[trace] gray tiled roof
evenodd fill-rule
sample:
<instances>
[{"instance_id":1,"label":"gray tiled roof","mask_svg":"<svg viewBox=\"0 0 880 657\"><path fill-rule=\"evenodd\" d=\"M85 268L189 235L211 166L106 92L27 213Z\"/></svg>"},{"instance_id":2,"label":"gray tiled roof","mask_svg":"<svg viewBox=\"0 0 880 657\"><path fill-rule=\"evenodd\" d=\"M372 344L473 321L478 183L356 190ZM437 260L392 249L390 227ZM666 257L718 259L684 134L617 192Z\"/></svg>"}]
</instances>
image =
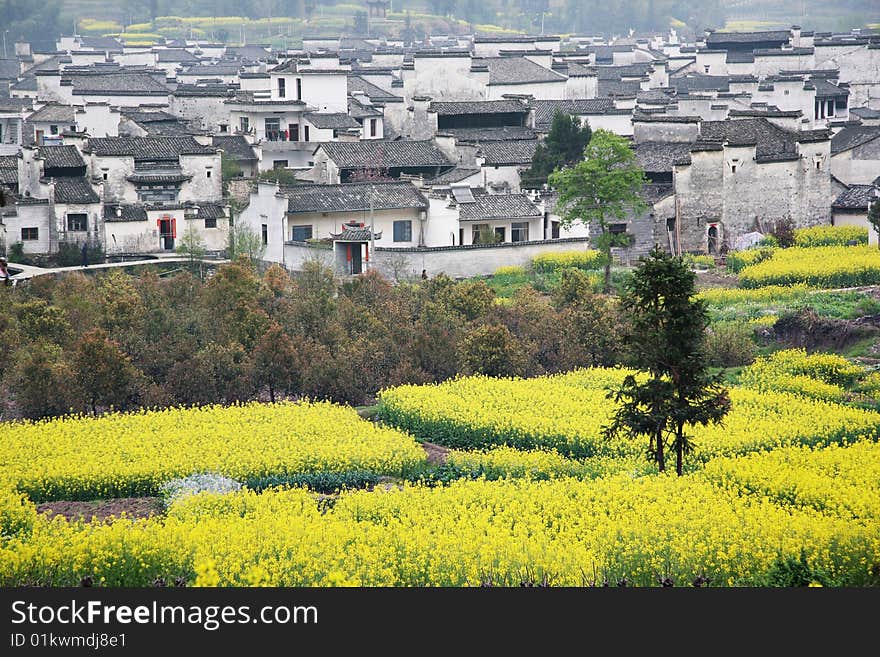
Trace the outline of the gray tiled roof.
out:
<instances>
[{"instance_id":1,"label":"gray tiled roof","mask_svg":"<svg viewBox=\"0 0 880 657\"><path fill-rule=\"evenodd\" d=\"M327 142L319 146L339 168L347 169L374 166L378 163L382 166L390 168L433 166L452 166L451 162L432 140L424 141L398 141L370 140L357 142Z\"/></svg>"},{"instance_id":2,"label":"gray tiled roof","mask_svg":"<svg viewBox=\"0 0 880 657\"><path fill-rule=\"evenodd\" d=\"M816 88L816 98L848 97L850 93L849 89L840 87L824 79L811 78L810 83Z\"/></svg>"},{"instance_id":3,"label":"gray tiled roof","mask_svg":"<svg viewBox=\"0 0 880 657\"><path fill-rule=\"evenodd\" d=\"M35 76L31 75L24 77L19 81L11 85L10 89L14 91L38 91L38 84Z\"/></svg>"},{"instance_id":4,"label":"gray tiled roof","mask_svg":"<svg viewBox=\"0 0 880 657\"><path fill-rule=\"evenodd\" d=\"M213 145L219 148L232 159L238 161L255 161L258 159L251 145L244 136L237 135L235 136L213 136L212 141Z\"/></svg>"},{"instance_id":5,"label":"gray tiled roof","mask_svg":"<svg viewBox=\"0 0 880 657\"><path fill-rule=\"evenodd\" d=\"M574 115L602 114L615 109L614 103L609 97L583 100L536 100L530 101L530 105L534 110L536 127L540 129L547 128L551 125L554 115L558 111Z\"/></svg>"},{"instance_id":6,"label":"gray tiled roof","mask_svg":"<svg viewBox=\"0 0 880 657\"><path fill-rule=\"evenodd\" d=\"M836 198L832 204L832 208L838 209L859 210L863 210L867 211L871 203L880 198L880 189L874 185L851 185L850 188L844 191Z\"/></svg>"},{"instance_id":7,"label":"gray tiled roof","mask_svg":"<svg viewBox=\"0 0 880 657\"><path fill-rule=\"evenodd\" d=\"M103 214L105 222L122 222L147 221L147 214L145 208L140 205L119 205L105 204L103 210Z\"/></svg>"},{"instance_id":8,"label":"gray tiled roof","mask_svg":"<svg viewBox=\"0 0 880 657\"><path fill-rule=\"evenodd\" d=\"M321 129L338 129L357 128L361 126L356 120L345 113L326 113L311 112L303 114L303 117L316 128Z\"/></svg>"},{"instance_id":9,"label":"gray tiled roof","mask_svg":"<svg viewBox=\"0 0 880 657\"><path fill-rule=\"evenodd\" d=\"M448 128L438 130L438 134L451 136L460 142L474 142L520 140L530 140L536 138L536 132L530 128L517 126L505 126L501 127L471 128Z\"/></svg>"},{"instance_id":10,"label":"gray tiled roof","mask_svg":"<svg viewBox=\"0 0 880 657\"><path fill-rule=\"evenodd\" d=\"M137 171L125 177L128 181L137 184L157 185L158 184L178 184L189 180L193 177L179 173L146 173Z\"/></svg>"},{"instance_id":11,"label":"gray tiled roof","mask_svg":"<svg viewBox=\"0 0 880 657\"><path fill-rule=\"evenodd\" d=\"M690 75L686 76L670 78L669 85L676 88L679 94L687 94L696 91L729 91L729 86L730 78L726 76L696 75Z\"/></svg>"},{"instance_id":12,"label":"gray tiled roof","mask_svg":"<svg viewBox=\"0 0 880 657\"><path fill-rule=\"evenodd\" d=\"M643 186L640 195L645 202L651 204L655 203L673 194L675 189L673 184L663 183L655 184L649 183L644 185Z\"/></svg>"},{"instance_id":13,"label":"gray tiled roof","mask_svg":"<svg viewBox=\"0 0 880 657\"><path fill-rule=\"evenodd\" d=\"M480 173L481 169L457 167L427 181L432 185L445 185L461 181Z\"/></svg>"},{"instance_id":14,"label":"gray tiled roof","mask_svg":"<svg viewBox=\"0 0 880 657\"><path fill-rule=\"evenodd\" d=\"M194 84L178 84L172 93L175 97L221 97L228 98L233 96L236 89L226 84L221 83L219 84L196 85Z\"/></svg>"},{"instance_id":15,"label":"gray tiled roof","mask_svg":"<svg viewBox=\"0 0 880 657\"><path fill-rule=\"evenodd\" d=\"M690 143L662 142L639 142L634 148L639 165L644 171L651 173L672 172L674 164L690 164Z\"/></svg>"},{"instance_id":16,"label":"gray tiled roof","mask_svg":"<svg viewBox=\"0 0 880 657\"><path fill-rule=\"evenodd\" d=\"M280 194L288 199L288 212L295 213L322 212L349 212L370 210L370 194L372 188L373 210L380 210L414 208L428 208L428 201L416 187L407 182L379 182L377 183L349 183L334 185L304 184L281 188Z\"/></svg>"},{"instance_id":17,"label":"gray tiled roof","mask_svg":"<svg viewBox=\"0 0 880 657\"><path fill-rule=\"evenodd\" d=\"M446 115L459 115L509 113L527 113L528 109L524 104L516 100L495 100L493 101L433 102L430 104L429 111L435 111L439 116Z\"/></svg>"},{"instance_id":18,"label":"gray tiled roof","mask_svg":"<svg viewBox=\"0 0 880 657\"><path fill-rule=\"evenodd\" d=\"M537 83L564 82L567 77L540 65L524 57L488 57L486 58L472 58L472 65L487 65L489 72L489 85L507 85Z\"/></svg>"},{"instance_id":19,"label":"gray tiled roof","mask_svg":"<svg viewBox=\"0 0 880 657\"><path fill-rule=\"evenodd\" d=\"M255 61L267 60L270 56L268 49L258 45L246 45L244 46L232 46L226 47L224 54L224 58L229 59Z\"/></svg>"},{"instance_id":20,"label":"gray tiled roof","mask_svg":"<svg viewBox=\"0 0 880 657\"><path fill-rule=\"evenodd\" d=\"M5 112L20 113L24 113L31 110L33 105L33 100L30 98L0 98L0 111Z\"/></svg>"},{"instance_id":21,"label":"gray tiled roof","mask_svg":"<svg viewBox=\"0 0 880 657\"><path fill-rule=\"evenodd\" d=\"M861 107L857 108L850 108L850 114L853 114L863 119L873 120L880 119L880 110L873 109L866 107Z\"/></svg>"},{"instance_id":22,"label":"gray tiled roof","mask_svg":"<svg viewBox=\"0 0 880 657\"><path fill-rule=\"evenodd\" d=\"M166 96L170 93L170 89L146 72L114 72L82 75L78 74L70 76L74 95L135 95ZM61 79L66 79L63 71Z\"/></svg>"},{"instance_id":23,"label":"gray tiled roof","mask_svg":"<svg viewBox=\"0 0 880 657\"><path fill-rule=\"evenodd\" d=\"M770 41L788 42L791 34L786 30L780 30L776 31L750 32L714 32L705 40L708 46L713 47L735 43L758 43Z\"/></svg>"},{"instance_id":24,"label":"gray tiled roof","mask_svg":"<svg viewBox=\"0 0 880 657\"><path fill-rule=\"evenodd\" d=\"M122 115L131 120L139 123L143 123L176 120L180 118L164 110L153 111L143 110L137 108L126 108L121 110Z\"/></svg>"},{"instance_id":25,"label":"gray tiled roof","mask_svg":"<svg viewBox=\"0 0 880 657\"><path fill-rule=\"evenodd\" d=\"M45 169L58 169L81 168L85 168L85 163L77 148L71 145L58 145L54 146L43 146L39 147L39 157L43 159Z\"/></svg>"},{"instance_id":26,"label":"gray tiled roof","mask_svg":"<svg viewBox=\"0 0 880 657\"><path fill-rule=\"evenodd\" d=\"M150 137L183 136L201 134L201 130L194 128L180 118L167 112L161 111L156 112L135 110L131 111L123 111L122 115L127 119L136 123L145 130Z\"/></svg>"},{"instance_id":27,"label":"gray tiled roof","mask_svg":"<svg viewBox=\"0 0 880 657\"><path fill-rule=\"evenodd\" d=\"M798 135L778 127L763 118L743 119L719 121L703 121L700 128L700 138L704 140L726 141L730 146L756 146L756 160L763 160L797 158L797 148L796 144Z\"/></svg>"},{"instance_id":28,"label":"gray tiled roof","mask_svg":"<svg viewBox=\"0 0 880 657\"><path fill-rule=\"evenodd\" d=\"M346 226L340 233L330 234L335 241L362 242L371 241L371 231L367 228L351 228ZM377 239L381 237L381 231L377 231L376 234Z\"/></svg>"},{"instance_id":29,"label":"gray tiled roof","mask_svg":"<svg viewBox=\"0 0 880 657\"><path fill-rule=\"evenodd\" d=\"M485 164L493 166L510 165L526 165L531 164L538 142L537 140L510 140L506 141L496 141L480 142L479 153L485 157Z\"/></svg>"},{"instance_id":30,"label":"gray tiled roof","mask_svg":"<svg viewBox=\"0 0 880 657\"><path fill-rule=\"evenodd\" d=\"M81 37L81 43L83 48L119 53L123 53L123 46L121 42L112 37L90 36Z\"/></svg>"},{"instance_id":31,"label":"gray tiled roof","mask_svg":"<svg viewBox=\"0 0 880 657\"><path fill-rule=\"evenodd\" d=\"M195 64L177 72L177 76L194 76L203 77L220 76L237 75L241 68L238 63L230 62L224 62L215 64Z\"/></svg>"},{"instance_id":32,"label":"gray tiled roof","mask_svg":"<svg viewBox=\"0 0 880 657\"><path fill-rule=\"evenodd\" d=\"M831 142L831 152L834 154L854 148L880 137L880 126L852 126L844 128L835 134Z\"/></svg>"},{"instance_id":33,"label":"gray tiled roof","mask_svg":"<svg viewBox=\"0 0 880 657\"><path fill-rule=\"evenodd\" d=\"M73 125L75 121L75 108L71 106L54 103L49 103L29 116L28 119L31 122L50 122L69 125Z\"/></svg>"},{"instance_id":34,"label":"gray tiled roof","mask_svg":"<svg viewBox=\"0 0 880 657\"><path fill-rule=\"evenodd\" d=\"M185 49L160 49L157 53L157 61L163 63L199 62L199 58Z\"/></svg>"},{"instance_id":35,"label":"gray tiled roof","mask_svg":"<svg viewBox=\"0 0 880 657\"><path fill-rule=\"evenodd\" d=\"M0 156L0 184L8 186L17 185L18 183L18 155L10 155L8 156Z\"/></svg>"},{"instance_id":36,"label":"gray tiled roof","mask_svg":"<svg viewBox=\"0 0 880 657\"><path fill-rule=\"evenodd\" d=\"M100 203L100 198L85 177L62 177L53 179L55 186L55 203L81 204L93 204Z\"/></svg>"},{"instance_id":37,"label":"gray tiled roof","mask_svg":"<svg viewBox=\"0 0 880 657\"><path fill-rule=\"evenodd\" d=\"M597 75L595 68L576 62L562 62L565 66L565 71L569 77L592 77Z\"/></svg>"},{"instance_id":38,"label":"gray tiled roof","mask_svg":"<svg viewBox=\"0 0 880 657\"><path fill-rule=\"evenodd\" d=\"M347 88L348 94L358 91L362 92L374 102L403 102L403 98L395 95L383 89L359 76L351 75L347 79Z\"/></svg>"},{"instance_id":39,"label":"gray tiled roof","mask_svg":"<svg viewBox=\"0 0 880 657\"><path fill-rule=\"evenodd\" d=\"M109 156L132 157L145 160L156 159L175 159L182 155L215 154L215 147L204 146L195 141L192 137L105 137L103 138L89 138L86 152L90 152L100 156Z\"/></svg>"},{"instance_id":40,"label":"gray tiled roof","mask_svg":"<svg viewBox=\"0 0 880 657\"><path fill-rule=\"evenodd\" d=\"M637 101L639 104L654 105L667 105L675 101L674 100L668 89L652 89L640 91L637 95Z\"/></svg>"},{"instance_id":41,"label":"gray tiled roof","mask_svg":"<svg viewBox=\"0 0 880 657\"><path fill-rule=\"evenodd\" d=\"M348 97L348 114L356 119L373 118L383 116L382 112L370 106L363 103L352 97Z\"/></svg>"},{"instance_id":42,"label":"gray tiled roof","mask_svg":"<svg viewBox=\"0 0 880 657\"><path fill-rule=\"evenodd\" d=\"M599 80L597 94L599 97L620 96L631 96L635 97L641 90L639 81L600 80Z\"/></svg>"},{"instance_id":43,"label":"gray tiled roof","mask_svg":"<svg viewBox=\"0 0 880 657\"><path fill-rule=\"evenodd\" d=\"M217 219L226 217L225 208L220 204L204 202L198 203L198 208L197 218L200 219L210 218Z\"/></svg>"},{"instance_id":44,"label":"gray tiled roof","mask_svg":"<svg viewBox=\"0 0 880 657\"><path fill-rule=\"evenodd\" d=\"M542 211L523 194L504 194L500 195L476 195L473 203L459 203L461 221L467 221L537 217L542 216Z\"/></svg>"},{"instance_id":45,"label":"gray tiled roof","mask_svg":"<svg viewBox=\"0 0 880 657\"><path fill-rule=\"evenodd\" d=\"M653 67L653 62L643 62L625 65L599 66L593 67L597 75L599 80L620 80L625 77L630 77L641 78L649 75Z\"/></svg>"}]
</instances>

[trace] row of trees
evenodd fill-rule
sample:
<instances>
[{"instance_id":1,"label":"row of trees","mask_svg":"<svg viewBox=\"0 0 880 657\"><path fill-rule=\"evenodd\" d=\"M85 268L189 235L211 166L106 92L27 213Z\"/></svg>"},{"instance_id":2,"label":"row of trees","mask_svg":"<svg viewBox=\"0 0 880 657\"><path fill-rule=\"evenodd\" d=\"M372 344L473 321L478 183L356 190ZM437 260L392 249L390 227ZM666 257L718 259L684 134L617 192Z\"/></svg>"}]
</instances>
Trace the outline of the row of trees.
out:
<instances>
[{"instance_id":1,"label":"row of trees","mask_svg":"<svg viewBox=\"0 0 880 657\"><path fill-rule=\"evenodd\" d=\"M246 256L218 268L205 282L187 271L168 276L146 271L134 277L119 270L93 275L78 273L33 279L27 286L6 290L0 329L18 338L0 345L0 360L7 392L3 417L43 417L75 412L97 413L111 409L301 397L324 398L355 404L369 403L380 388L399 384L441 381L457 374L535 375L589 365L609 365L620 362L620 321L615 300L591 293L589 279L573 269L561 291L551 298L525 287L508 305L497 305L493 291L482 280L456 282L442 275L414 284L395 285L373 273L341 284L328 267L315 260L294 277L275 265L261 275Z\"/></svg>"}]
</instances>

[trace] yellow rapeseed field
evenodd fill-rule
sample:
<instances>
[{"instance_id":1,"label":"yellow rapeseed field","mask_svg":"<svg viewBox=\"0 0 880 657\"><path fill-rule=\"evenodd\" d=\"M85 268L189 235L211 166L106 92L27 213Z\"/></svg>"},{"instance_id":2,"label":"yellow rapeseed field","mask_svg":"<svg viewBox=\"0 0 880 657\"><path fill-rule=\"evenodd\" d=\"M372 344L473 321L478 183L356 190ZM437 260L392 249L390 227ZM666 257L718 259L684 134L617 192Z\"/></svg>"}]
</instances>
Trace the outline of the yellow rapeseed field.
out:
<instances>
[{"instance_id":1,"label":"yellow rapeseed field","mask_svg":"<svg viewBox=\"0 0 880 657\"><path fill-rule=\"evenodd\" d=\"M456 481L444 487L409 486L385 491L345 493L322 515L312 494L302 489L197 495L172 506L166 518L87 525L40 519L32 529L0 543L0 583L73 584L85 576L107 586L141 585L180 578L195 585L218 586L284 585L289 586L474 586L484 584L516 586L523 582L580 586L624 579L632 585L656 586L661 576L685 586L701 575L714 585L760 584L789 559L801 559L822 585L863 585L880 582L880 532L876 523L863 523L809 509L783 508L764 495L742 495L694 476L658 475L638 478L618 475L587 482L568 478L548 480Z\"/></svg>"},{"instance_id":2,"label":"yellow rapeseed field","mask_svg":"<svg viewBox=\"0 0 880 657\"><path fill-rule=\"evenodd\" d=\"M607 441L601 437L601 428L610 421L613 404L606 396L605 387L621 381L626 370L596 368L532 379L469 377L429 386L402 386L381 392L379 414L385 421L411 432L419 438L461 449L478 449L500 445L524 449L552 449L565 456L583 458L596 456L615 457L641 454L645 446L642 442L622 439ZM797 444L823 444L878 436L880 414L781 392L735 388L730 391L733 405L722 426L701 427L694 430L697 460Z\"/></svg>"},{"instance_id":3,"label":"yellow rapeseed field","mask_svg":"<svg viewBox=\"0 0 880 657\"><path fill-rule=\"evenodd\" d=\"M403 474L424 464L425 453L411 437L395 429L380 427L360 418L353 409L329 403L285 403L271 404L252 403L227 407L211 406L107 415L96 418L76 417L8 425L0 465L0 478L35 500L82 499L131 495L155 495L158 486L170 479L202 472L214 472L241 480L262 476L362 470L383 474Z\"/></svg>"}]
</instances>

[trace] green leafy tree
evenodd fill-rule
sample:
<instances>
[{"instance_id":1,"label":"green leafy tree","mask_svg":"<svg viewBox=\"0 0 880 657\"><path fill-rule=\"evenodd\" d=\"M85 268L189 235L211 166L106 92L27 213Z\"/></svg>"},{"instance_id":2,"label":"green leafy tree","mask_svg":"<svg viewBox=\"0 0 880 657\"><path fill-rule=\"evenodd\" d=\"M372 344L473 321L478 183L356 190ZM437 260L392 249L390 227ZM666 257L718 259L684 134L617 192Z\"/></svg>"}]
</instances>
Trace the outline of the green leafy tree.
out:
<instances>
[{"instance_id":1,"label":"green leafy tree","mask_svg":"<svg viewBox=\"0 0 880 657\"><path fill-rule=\"evenodd\" d=\"M257 390L268 388L271 402L276 402L276 393L293 393L299 384L299 369L297 353L294 343L284 330L277 322L273 322L261 337L250 354L248 366L254 385Z\"/></svg>"},{"instance_id":2,"label":"green leafy tree","mask_svg":"<svg viewBox=\"0 0 880 657\"><path fill-rule=\"evenodd\" d=\"M609 397L619 404L604 432L609 438L623 433L633 437L647 436L649 440L648 452L662 473L666 468L666 443L675 453L677 474L682 475L684 458L694 447L685 429L698 425L721 424L730 407L730 399L718 376L710 375L705 350L705 332L708 325L708 314L704 300L696 299L695 275L679 257L672 257L656 247L638 265L622 296L621 305L626 321L624 336L629 364L642 371L641 375L627 375L620 387L609 392Z\"/></svg>"},{"instance_id":3,"label":"green leafy tree","mask_svg":"<svg viewBox=\"0 0 880 657\"><path fill-rule=\"evenodd\" d=\"M205 256L206 252L205 243L201 234L196 227L194 221L189 221L181 237L175 250L179 254L187 258L189 270L194 273L198 272L200 280L203 276L202 265L201 259Z\"/></svg>"},{"instance_id":4,"label":"green leafy tree","mask_svg":"<svg viewBox=\"0 0 880 657\"><path fill-rule=\"evenodd\" d=\"M880 248L880 199L877 199L870 205L868 215L868 220L874 230L878 235L878 248Z\"/></svg>"},{"instance_id":5,"label":"green leafy tree","mask_svg":"<svg viewBox=\"0 0 880 657\"><path fill-rule=\"evenodd\" d=\"M548 178L549 184L558 191L558 207L561 211L561 222L566 228L579 220L585 223L595 224L599 230L599 235L593 239L595 248L603 252L605 259L605 274L603 291L607 293L611 291L611 249L615 246L624 246L628 244L628 235L610 232L611 219L625 220L629 212L640 213L647 207L640 195L643 186L647 181L643 171L638 165L635 154L626 139L602 128L593 133L592 137L584 152L584 159L573 166L555 170Z\"/></svg>"},{"instance_id":6,"label":"green leafy tree","mask_svg":"<svg viewBox=\"0 0 880 657\"><path fill-rule=\"evenodd\" d=\"M266 247L262 240L262 237L258 234L247 224L239 222L230 224L227 241L227 258L233 261L243 257L254 266L260 261L265 253Z\"/></svg>"},{"instance_id":7,"label":"green leafy tree","mask_svg":"<svg viewBox=\"0 0 880 657\"><path fill-rule=\"evenodd\" d=\"M72 394L71 373L64 360L62 348L43 339L28 344L16 351L12 360L14 365L6 383L14 390L15 405L19 413L28 418L34 419L62 415L70 411Z\"/></svg>"},{"instance_id":8,"label":"green leafy tree","mask_svg":"<svg viewBox=\"0 0 880 657\"><path fill-rule=\"evenodd\" d=\"M544 142L537 145L531 167L521 174L521 186L531 188L540 187L547 182L549 176L554 170L567 166L572 166L584 158L584 150L592 137L592 130L587 122L563 112L557 111L554 115L550 130Z\"/></svg>"},{"instance_id":9,"label":"green leafy tree","mask_svg":"<svg viewBox=\"0 0 880 657\"><path fill-rule=\"evenodd\" d=\"M503 325L490 324L474 328L465 335L460 345L460 358L464 372L468 374L481 374L497 377L522 375L525 353L507 327Z\"/></svg>"},{"instance_id":10,"label":"green leafy tree","mask_svg":"<svg viewBox=\"0 0 880 657\"><path fill-rule=\"evenodd\" d=\"M243 169L235 160L224 152L221 150L221 177L223 182L225 183L233 179L243 177Z\"/></svg>"},{"instance_id":11,"label":"green leafy tree","mask_svg":"<svg viewBox=\"0 0 880 657\"><path fill-rule=\"evenodd\" d=\"M69 363L78 394L94 415L100 407L122 410L135 406L143 389L143 376L116 342L110 339L103 329L95 328L85 333L76 344L70 356Z\"/></svg>"}]
</instances>

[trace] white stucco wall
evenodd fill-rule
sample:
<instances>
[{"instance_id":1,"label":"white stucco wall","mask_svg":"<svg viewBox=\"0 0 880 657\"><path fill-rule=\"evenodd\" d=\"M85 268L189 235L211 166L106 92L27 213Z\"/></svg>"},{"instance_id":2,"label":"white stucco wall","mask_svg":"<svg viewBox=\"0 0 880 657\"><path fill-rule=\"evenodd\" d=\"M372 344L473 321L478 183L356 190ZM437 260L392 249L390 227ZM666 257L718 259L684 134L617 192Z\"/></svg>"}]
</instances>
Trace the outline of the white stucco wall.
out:
<instances>
[{"instance_id":1,"label":"white stucco wall","mask_svg":"<svg viewBox=\"0 0 880 657\"><path fill-rule=\"evenodd\" d=\"M49 232L50 214L49 204L17 205L17 215L4 217L5 235L5 243L7 248L17 242L22 242L24 254L41 254L49 252L50 238ZM22 241L21 236L21 228L29 228L34 227L38 228L38 239Z\"/></svg>"},{"instance_id":2,"label":"white stucco wall","mask_svg":"<svg viewBox=\"0 0 880 657\"><path fill-rule=\"evenodd\" d=\"M225 103L226 98L221 96L178 96L172 95L170 99L169 112L183 119L196 122L200 128L214 134L220 134L219 125L224 124L229 126L230 134L236 126L231 125L231 114L230 105Z\"/></svg>"},{"instance_id":3,"label":"white stucco wall","mask_svg":"<svg viewBox=\"0 0 880 657\"><path fill-rule=\"evenodd\" d=\"M92 137L103 137L118 136L119 132L120 112L109 105L110 104L90 104L76 111L76 123L79 130L87 132Z\"/></svg>"},{"instance_id":4,"label":"white stucco wall","mask_svg":"<svg viewBox=\"0 0 880 657\"><path fill-rule=\"evenodd\" d=\"M454 278L461 278L493 274L499 267L515 265L525 267L529 266L533 258L543 253L568 251L589 248L587 239L573 239L497 245L404 250L400 249L378 249L373 256L374 266L385 276L393 280L394 275L418 278L423 270L431 277L443 273ZM296 244L288 244L285 248L286 268L295 271L301 269L304 262L317 258L332 266L333 254L330 250L314 248Z\"/></svg>"},{"instance_id":5,"label":"white stucco wall","mask_svg":"<svg viewBox=\"0 0 880 657\"><path fill-rule=\"evenodd\" d=\"M503 96L507 94L528 94L539 100L560 100L566 98L567 78L560 78L559 82L549 82L522 84L491 84L485 87L485 95L487 100L504 100Z\"/></svg>"}]
</instances>

